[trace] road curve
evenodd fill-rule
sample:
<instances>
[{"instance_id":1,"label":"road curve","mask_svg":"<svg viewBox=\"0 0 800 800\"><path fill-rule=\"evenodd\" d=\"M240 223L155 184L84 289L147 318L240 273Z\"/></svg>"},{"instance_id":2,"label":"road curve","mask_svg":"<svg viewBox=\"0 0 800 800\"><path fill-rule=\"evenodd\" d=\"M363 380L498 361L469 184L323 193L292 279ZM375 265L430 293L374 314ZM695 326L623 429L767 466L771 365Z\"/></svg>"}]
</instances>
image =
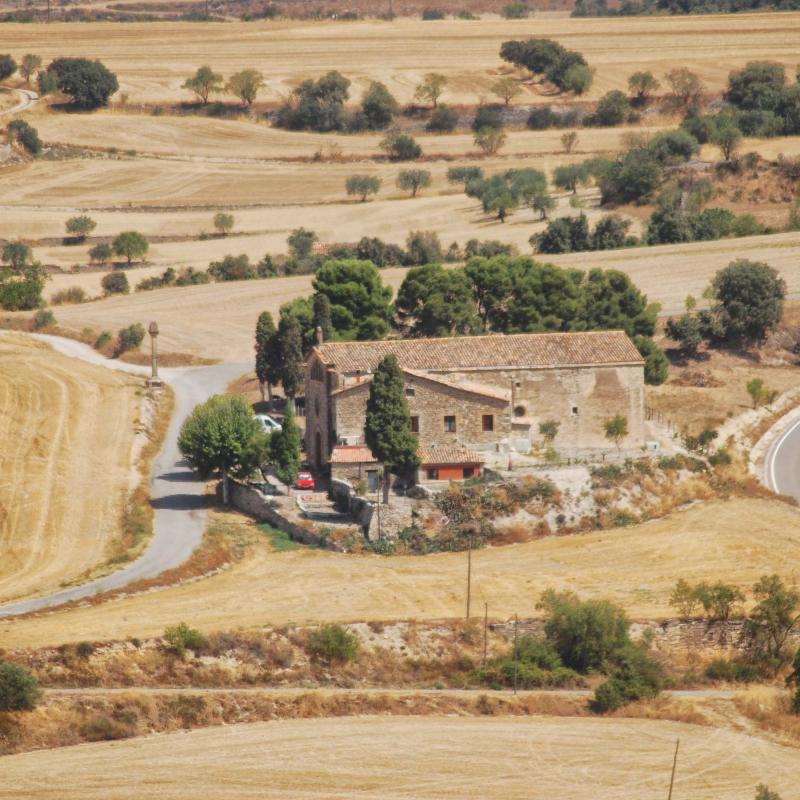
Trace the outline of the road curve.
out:
<instances>
[{"instance_id":1,"label":"road curve","mask_svg":"<svg viewBox=\"0 0 800 800\"><path fill-rule=\"evenodd\" d=\"M765 460L764 473L765 481L768 487L779 494L791 496L800 500L800 418L793 423L774 440L768 449Z\"/></svg>"},{"instance_id":2,"label":"road curve","mask_svg":"<svg viewBox=\"0 0 800 800\"><path fill-rule=\"evenodd\" d=\"M175 397L175 409L163 447L153 463L151 496L154 509L154 533L147 550L135 561L108 576L45 596L27 599L0 606L0 618L18 615L89 597L102 592L123 588L133 582L154 577L167 570L180 566L201 543L206 523L205 502L203 498L204 483L198 480L179 452L177 441L181 425L195 406L214 394L221 393L230 382L251 367L248 363L233 364L229 363L209 367L160 370L160 375L172 387ZM31 334L49 343L62 354L107 367L145 376L150 370L139 366L108 360L86 345L72 340L52 336Z\"/></svg>"},{"instance_id":3,"label":"road curve","mask_svg":"<svg viewBox=\"0 0 800 800\"><path fill-rule=\"evenodd\" d=\"M35 91L19 88L11 89L22 96L22 98L19 103L7 110L0 112L0 116L7 116L21 113L30 109L38 102L39 96Z\"/></svg>"}]
</instances>

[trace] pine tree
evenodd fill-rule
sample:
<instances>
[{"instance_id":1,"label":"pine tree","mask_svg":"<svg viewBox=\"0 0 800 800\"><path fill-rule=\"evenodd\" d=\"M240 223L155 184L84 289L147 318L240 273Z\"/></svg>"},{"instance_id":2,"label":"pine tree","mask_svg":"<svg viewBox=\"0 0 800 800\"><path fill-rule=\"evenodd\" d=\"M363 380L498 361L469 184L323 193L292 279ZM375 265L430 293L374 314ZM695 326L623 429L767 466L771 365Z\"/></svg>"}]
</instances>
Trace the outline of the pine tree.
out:
<instances>
[{"instance_id":1,"label":"pine tree","mask_svg":"<svg viewBox=\"0 0 800 800\"><path fill-rule=\"evenodd\" d=\"M301 435L295 420L292 403L287 403L281 431L274 433L270 441L271 455L276 476L284 483L289 486L294 484L301 461Z\"/></svg>"},{"instance_id":2,"label":"pine tree","mask_svg":"<svg viewBox=\"0 0 800 800\"><path fill-rule=\"evenodd\" d=\"M299 388L302 376L303 355L302 344L302 336L300 326L296 318L289 315L282 317L279 323L277 334L277 340L279 352L280 377L286 397L293 399L296 395Z\"/></svg>"},{"instance_id":3,"label":"pine tree","mask_svg":"<svg viewBox=\"0 0 800 800\"><path fill-rule=\"evenodd\" d=\"M255 364L255 370L260 386L262 403L265 399L265 386L268 390L269 394L270 408L272 404L272 372L270 362L271 351L273 350L272 341L276 334L273 318L270 312L264 311L259 315L256 327L255 338L255 349L256 353Z\"/></svg>"},{"instance_id":4,"label":"pine tree","mask_svg":"<svg viewBox=\"0 0 800 800\"><path fill-rule=\"evenodd\" d=\"M365 439L374 456L383 463L385 471L399 476L412 474L421 464L417 455L418 439L411 431L410 413L405 396L402 372L395 356L390 354L381 361L375 372L370 387L366 410ZM384 480L384 502L388 502L388 480Z\"/></svg>"}]
</instances>

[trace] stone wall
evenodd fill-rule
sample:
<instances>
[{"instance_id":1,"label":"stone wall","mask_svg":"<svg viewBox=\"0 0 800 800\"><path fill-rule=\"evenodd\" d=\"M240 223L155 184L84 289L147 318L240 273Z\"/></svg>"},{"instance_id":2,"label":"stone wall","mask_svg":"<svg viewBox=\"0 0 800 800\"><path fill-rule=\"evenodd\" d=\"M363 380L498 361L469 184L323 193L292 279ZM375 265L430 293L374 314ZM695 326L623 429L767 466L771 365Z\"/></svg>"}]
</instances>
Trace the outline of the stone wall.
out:
<instances>
[{"instance_id":1,"label":"stone wall","mask_svg":"<svg viewBox=\"0 0 800 800\"><path fill-rule=\"evenodd\" d=\"M680 619L671 619L658 622L633 622L631 626L631 635L634 640L640 639L648 631L652 632L654 648L658 651L684 655L701 651L708 656L728 656L745 651L747 644L744 619L730 620L726 622L697 619L688 620ZM544 621L539 619L519 620L518 635L529 633L541 636L544 632ZM512 641L514 634L514 621L491 625L492 630ZM790 648L800 647L800 626L791 631L789 639Z\"/></svg>"},{"instance_id":2,"label":"stone wall","mask_svg":"<svg viewBox=\"0 0 800 800\"><path fill-rule=\"evenodd\" d=\"M644 443L644 375L642 366L630 366L539 369L535 370L519 369L468 371L442 373L447 380L483 381L513 391L511 406L515 419L522 418L529 423L530 437L533 441L541 440L537 427L540 422L552 420L559 423L559 430L553 446L560 451L608 450L610 446L604 430L605 422L618 413L627 418L629 435L620 445L627 450L641 448Z\"/></svg>"},{"instance_id":3,"label":"stone wall","mask_svg":"<svg viewBox=\"0 0 800 800\"><path fill-rule=\"evenodd\" d=\"M415 377L407 377L405 386L414 392L413 396L407 396L410 414L418 419L420 442L427 446L461 444L471 447L486 448L510 436L511 426L508 402L500 398L496 399L448 387L442 384ZM334 397L334 422L337 437L351 437L362 440L369 386L366 382ZM448 415L456 416L456 432L445 432L444 417ZM491 415L493 419L493 431L483 431L483 415Z\"/></svg>"}]
</instances>

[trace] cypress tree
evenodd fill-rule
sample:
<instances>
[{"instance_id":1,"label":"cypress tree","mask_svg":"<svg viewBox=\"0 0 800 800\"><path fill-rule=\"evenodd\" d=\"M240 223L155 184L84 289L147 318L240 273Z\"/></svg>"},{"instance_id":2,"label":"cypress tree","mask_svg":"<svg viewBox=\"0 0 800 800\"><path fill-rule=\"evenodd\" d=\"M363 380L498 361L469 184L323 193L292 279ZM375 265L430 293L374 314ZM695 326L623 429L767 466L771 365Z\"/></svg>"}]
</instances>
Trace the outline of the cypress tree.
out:
<instances>
[{"instance_id":1,"label":"cypress tree","mask_svg":"<svg viewBox=\"0 0 800 800\"><path fill-rule=\"evenodd\" d=\"M263 311L258 318L255 334L255 370L260 386L262 401L266 400L265 393L265 386L269 391L270 408L272 405L272 371L270 367L271 345L276 333L273 317L269 311Z\"/></svg>"},{"instance_id":2,"label":"cypress tree","mask_svg":"<svg viewBox=\"0 0 800 800\"><path fill-rule=\"evenodd\" d=\"M301 438L300 431L296 423L292 403L287 401L286 408L281 431L274 433L270 440L271 456L276 476L284 483L290 486L295 482L301 461Z\"/></svg>"},{"instance_id":3,"label":"cypress tree","mask_svg":"<svg viewBox=\"0 0 800 800\"><path fill-rule=\"evenodd\" d=\"M405 397L403 377L397 358L390 353L381 362L376 370L371 384L366 408L365 439L372 452L384 465L385 471L400 476L412 474L421 464L417 455L418 439L411 431L411 422L409 408ZM384 480L384 502L388 502L388 481Z\"/></svg>"},{"instance_id":4,"label":"cypress tree","mask_svg":"<svg viewBox=\"0 0 800 800\"><path fill-rule=\"evenodd\" d=\"M299 388L302 376L303 360L302 335L299 323L295 317L290 315L281 316L277 333L277 341L279 352L280 377L286 397L294 399Z\"/></svg>"},{"instance_id":5,"label":"cypress tree","mask_svg":"<svg viewBox=\"0 0 800 800\"><path fill-rule=\"evenodd\" d=\"M331 304L327 295L320 293L316 293L313 298L313 318L315 333L317 328L321 329L324 342L330 340L333 334L333 328L331 316Z\"/></svg>"}]
</instances>

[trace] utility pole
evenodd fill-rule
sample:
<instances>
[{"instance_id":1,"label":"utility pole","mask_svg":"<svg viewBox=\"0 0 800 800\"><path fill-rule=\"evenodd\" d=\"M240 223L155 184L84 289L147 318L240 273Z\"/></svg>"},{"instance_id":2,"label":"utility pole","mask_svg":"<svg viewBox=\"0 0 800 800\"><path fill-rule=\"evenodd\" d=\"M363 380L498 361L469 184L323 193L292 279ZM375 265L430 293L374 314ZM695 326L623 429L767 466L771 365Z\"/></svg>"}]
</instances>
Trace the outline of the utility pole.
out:
<instances>
[{"instance_id":1,"label":"utility pole","mask_svg":"<svg viewBox=\"0 0 800 800\"><path fill-rule=\"evenodd\" d=\"M468 546L468 558L467 581L466 604L466 618L468 621L470 617L471 595L471 564L472 542L472 538L470 535Z\"/></svg>"},{"instance_id":2,"label":"utility pole","mask_svg":"<svg viewBox=\"0 0 800 800\"><path fill-rule=\"evenodd\" d=\"M485 602L484 627L484 635L483 650L482 665L485 669L487 659L488 643L488 602Z\"/></svg>"},{"instance_id":3,"label":"utility pole","mask_svg":"<svg viewBox=\"0 0 800 800\"><path fill-rule=\"evenodd\" d=\"M514 643L513 647L514 663L514 677L513 690L515 695L517 694L518 684L518 615L515 613L514 624Z\"/></svg>"},{"instance_id":4,"label":"utility pole","mask_svg":"<svg viewBox=\"0 0 800 800\"><path fill-rule=\"evenodd\" d=\"M671 777L668 796L668 800L672 800L673 789L676 769L678 753L679 746L680 740L677 738L673 762Z\"/></svg>"}]
</instances>

